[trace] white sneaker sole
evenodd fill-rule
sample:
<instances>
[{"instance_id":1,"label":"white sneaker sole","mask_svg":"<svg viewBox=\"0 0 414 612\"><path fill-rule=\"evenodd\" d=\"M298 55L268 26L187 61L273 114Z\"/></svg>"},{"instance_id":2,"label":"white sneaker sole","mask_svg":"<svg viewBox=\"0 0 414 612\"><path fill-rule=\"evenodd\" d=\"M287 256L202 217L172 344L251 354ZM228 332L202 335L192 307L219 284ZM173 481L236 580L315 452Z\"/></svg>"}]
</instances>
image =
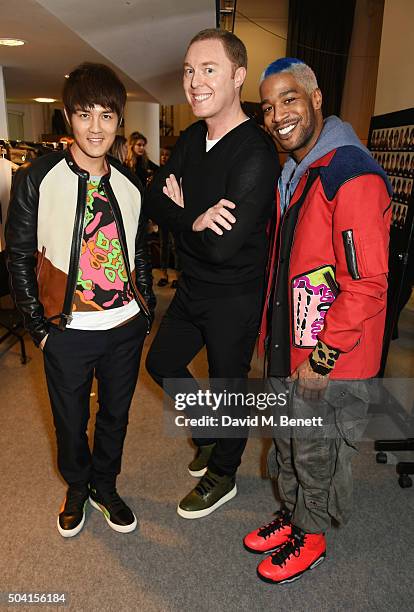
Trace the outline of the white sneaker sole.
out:
<instances>
[{"instance_id":1,"label":"white sneaker sole","mask_svg":"<svg viewBox=\"0 0 414 612\"><path fill-rule=\"evenodd\" d=\"M306 571L312 570L325 560L325 555L323 555L320 557L314 562L309 566L308 570L306 570L295 576L289 579L283 580L282 581L277 583L279 585L291 583L301 578Z\"/></svg>"},{"instance_id":2,"label":"white sneaker sole","mask_svg":"<svg viewBox=\"0 0 414 612\"><path fill-rule=\"evenodd\" d=\"M279 581L275 581L269 578L263 576L258 572L259 577L265 582L278 585L279 586L285 584L289 584L298 580L303 576L306 572L315 568L325 560L326 556L326 550L322 555L311 564L308 568L292 577Z\"/></svg>"},{"instance_id":3,"label":"white sneaker sole","mask_svg":"<svg viewBox=\"0 0 414 612\"><path fill-rule=\"evenodd\" d=\"M237 485L235 484L232 490L220 499L213 505L205 509L196 511L189 511L183 510L178 504L177 511L178 515L186 519L195 519L202 518L209 515L221 506L232 499L237 495Z\"/></svg>"},{"instance_id":4,"label":"white sneaker sole","mask_svg":"<svg viewBox=\"0 0 414 612\"><path fill-rule=\"evenodd\" d=\"M207 470L207 467L204 468L198 471L195 471L188 469L189 474L194 477L197 478L201 477L206 474Z\"/></svg>"},{"instance_id":5,"label":"white sneaker sole","mask_svg":"<svg viewBox=\"0 0 414 612\"><path fill-rule=\"evenodd\" d=\"M137 523L137 518L133 512L134 519L133 523L125 526L118 525L110 521L110 520L106 515L104 511L99 504L95 502L92 498L89 497L89 501L92 506L93 507L102 513L109 526L115 531L121 533L127 533L131 532L136 529Z\"/></svg>"},{"instance_id":6,"label":"white sneaker sole","mask_svg":"<svg viewBox=\"0 0 414 612\"><path fill-rule=\"evenodd\" d=\"M80 523L74 528L70 530L66 530L61 528L59 521L59 517L58 515L57 522L57 527L59 532L61 536L67 538L75 536L81 531L84 525L85 521L85 513L84 511L83 516L83 517Z\"/></svg>"}]
</instances>

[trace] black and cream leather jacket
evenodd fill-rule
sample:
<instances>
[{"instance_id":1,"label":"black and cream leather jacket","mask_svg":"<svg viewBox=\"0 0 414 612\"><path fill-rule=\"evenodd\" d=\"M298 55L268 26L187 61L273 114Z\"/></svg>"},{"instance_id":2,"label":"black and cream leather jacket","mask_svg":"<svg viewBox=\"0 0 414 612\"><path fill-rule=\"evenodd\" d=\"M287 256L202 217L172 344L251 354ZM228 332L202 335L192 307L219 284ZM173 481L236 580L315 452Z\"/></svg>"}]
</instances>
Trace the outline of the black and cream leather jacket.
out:
<instances>
[{"instance_id":1,"label":"black and cream leather jacket","mask_svg":"<svg viewBox=\"0 0 414 612\"><path fill-rule=\"evenodd\" d=\"M77 165L69 151L49 154L36 160L29 166L18 170L12 191L6 227L6 252L12 295L23 316L25 325L37 346L46 335L51 322L63 329L70 320L81 249L89 174ZM101 183L110 204L117 227L127 273L135 298L147 319L149 331L155 300L152 287L151 267L146 241L146 221L141 214L143 190L140 181L116 160L108 156L108 173L101 178Z\"/></svg>"}]
</instances>

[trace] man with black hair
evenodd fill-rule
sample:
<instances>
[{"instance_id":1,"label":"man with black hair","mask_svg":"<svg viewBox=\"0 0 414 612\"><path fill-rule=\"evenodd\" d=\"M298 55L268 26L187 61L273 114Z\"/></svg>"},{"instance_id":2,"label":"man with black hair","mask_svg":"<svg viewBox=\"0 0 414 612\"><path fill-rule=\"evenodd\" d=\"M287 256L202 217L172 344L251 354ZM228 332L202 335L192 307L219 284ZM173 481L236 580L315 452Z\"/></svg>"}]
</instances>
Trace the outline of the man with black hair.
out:
<instances>
[{"instance_id":1,"label":"man with black hair","mask_svg":"<svg viewBox=\"0 0 414 612\"><path fill-rule=\"evenodd\" d=\"M105 65L86 63L73 70L65 82L63 93L65 115L72 129L74 141L69 149L42 157L17 173L11 200L6 231L7 256L13 296L35 344L43 350L45 372L57 436L58 467L69 488L57 520L58 531L65 537L77 535L84 525L86 500L103 513L110 527L125 534L135 529L138 520L116 491L116 478L119 473L130 405L136 384L143 342L150 327L154 302L151 271L145 243L145 221L141 214L142 185L120 162L106 155L114 140L126 102L125 88L114 72ZM89 417L89 399L94 374L97 378L99 409L96 419L93 449L91 454L86 431Z\"/></svg>"}]
</instances>

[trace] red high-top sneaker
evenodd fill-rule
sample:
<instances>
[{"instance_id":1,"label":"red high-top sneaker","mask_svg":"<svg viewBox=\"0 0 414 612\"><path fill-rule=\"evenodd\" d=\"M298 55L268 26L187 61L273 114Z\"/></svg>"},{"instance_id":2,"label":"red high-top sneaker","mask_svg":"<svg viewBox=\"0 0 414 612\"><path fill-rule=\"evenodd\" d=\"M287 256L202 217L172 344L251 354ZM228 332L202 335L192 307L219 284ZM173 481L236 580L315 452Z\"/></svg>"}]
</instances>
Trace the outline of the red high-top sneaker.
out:
<instances>
[{"instance_id":1,"label":"red high-top sneaker","mask_svg":"<svg viewBox=\"0 0 414 612\"><path fill-rule=\"evenodd\" d=\"M268 553L276 550L279 546L287 541L291 533L291 514L286 508L276 512L276 518L268 524L257 529L246 535L243 541L244 546L249 552L258 553Z\"/></svg>"},{"instance_id":2,"label":"red high-top sneaker","mask_svg":"<svg viewBox=\"0 0 414 612\"><path fill-rule=\"evenodd\" d=\"M312 534L303 532L301 529L292 525L292 532L285 544L281 545L278 550L261 562L257 569L258 574L261 579L267 582L281 584L291 582L300 578L304 572L314 568L322 562L326 555L326 542L324 534Z\"/></svg>"}]
</instances>

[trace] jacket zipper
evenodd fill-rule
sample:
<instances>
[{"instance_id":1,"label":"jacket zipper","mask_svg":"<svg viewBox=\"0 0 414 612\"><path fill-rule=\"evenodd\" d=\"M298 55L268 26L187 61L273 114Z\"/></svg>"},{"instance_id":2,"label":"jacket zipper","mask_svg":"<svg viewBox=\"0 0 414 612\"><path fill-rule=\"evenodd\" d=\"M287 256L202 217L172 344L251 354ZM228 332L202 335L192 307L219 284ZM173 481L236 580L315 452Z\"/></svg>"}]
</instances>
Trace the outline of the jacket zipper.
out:
<instances>
[{"instance_id":1,"label":"jacket zipper","mask_svg":"<svg viewBox=\"0 0 414 612\"><path fill-rule=\"evenodd\" d=\"M130 270L127 246L124 243L122 233L121 233L116 211L115 211L111 201L111 194L107 190L104 184L102 186L111 208L117 229L118 235L120 241L124 263L126 269L129 282L133 293L136 300L140 307L146 315L147 323L147 334L151 333L150 332L150 316L148 310L142 305L141 301L136 293Z\"/></svg>"},{"instance_id":2,"label":"jacket zipper","mask_svg":"<svg viewBox=\"0 0 414 612\"><path fill-rule=\"evenodd\" d=\"M278 276L279 272L280 264L280 257L276 253L277 261L277 265L275 273L275 281L272 289L269 294L267 302L267 308L271 307L270 306L270 301L273 294L274 299L274 294L277 289ZM291 206L290 205L285 209L279 230L280 234L279 251L280 252L282 244L282 232L286 216L286 215L291 208L296 205L296 201L295 204ZM291 252L293 247L297 224L296 222L293 232L291 250L290 248L288 263L288 270L290 270L290 264ZM270 335L264 340L264 346L267 354L267 352L270 340ZM306 174L308 178L309 172L308 170L305 174ZM290 293L290 289L288 292L288 300ZM301 199L299 198L297 202Z\"/></svg>"},{"instance_id":3,"label":"jacket zipper","mask_svg":"<svg viewBox=\"0 0 414 612\"><path fill-rule=\"evenodd\" d=\"M303 198L302 204L304 204L306 198L311 188L318 177L317 174L308 187L307 183L309 179L310 172L309 168L304 175L306 177L306 181L303 189L301 194L294 204L288 206L284 214L281 222L280 233L281 240L280 238L279 250L281 249L282 241L282 231L283 227L286 217L287 213L299 203L302 198ZM290 276L290 270L291 254L293 249L297 227L299 218L297 218L293 232L291 246L289 253L288 262L288 280ZM280 258L278 258L278 262L275 279L274 289L276 292L279 270ZM288 288L288 307L289 313L291 310L291 296L290 285ZM293 330L290 328L290 337L292 342ZM270 301L270 295L269 298Z\"/></svg>"},{"instance_id":4,"label":"jacket zipper","mask_svg":"<svg viewBox=\"0 0 414 612\"><path fill-rule=\"evenodd\" d=\"M83 177L79 177L78 199L74 227L71 255L68 277L68 282L65 297L63 311L60 316L64 318L68 324L72 321L72 309L76 288L77 272L78 272L81 253L81 247L83 223L85 213L86 199L86 179ZM150 317L148 312L137 295L133 284L130 270L128 257L124 257L128 252L125 245L117 218L116 212L112 205L110 195L103 184L102 185L112 211L117 229L119 238L123 251L124 261L129 282L135 298L145 314L147 319L147 334L150 334ZM74 264L76 257L76 268Z\"/></svg>"},{"instance_id":5,"label":"jacket zipper","mask_svg":"<svg viewBox=\"0 0 414 612\"><path fill-rule=\"evenodd\" d=\"M326 271L323 275L330 289L336 298L339 293L339 287L334 277L330 271Z\"/></svg>"},{"instance_id":6,"label":"jacket zipper","mask_svg":"<svg viewBox=\"0 0 414 612\"><path fill-rule=\"evenodd\" d=\"M353 175L349 177L344 181L341 184L338 189L339 190L342 186L356 178L360 177L361 176L365 176L371 174L370 172L361 172L363 173L358 173ZM377 173L376 172L376 176L381 176L381 174Z\"/></svg>"},{"instance_id":7,"label":"jacket zipper","mask_svg":"<svg viewBox=\"0 0 414 612\"><path fill-rule=\"evenodd\" d=\"M86 179L80 176L78 177L78 198L75 219L73 237L68 276L68 283L64 301L63 311L60 316L66 319L66 324L70 324L72 320L72 309L76 288L77 276L80 262L82 234L86 203Z\"/></svg>"},{"instance_id":8,"label":"jacket zipper","mask_svg":"<svg viewBox=\"0 0 414 612\"><path fill-rule=\"evenodd\" d=\"M43 265L45 256L46 248L44 245L42 248L39 265L38 266L36 277L38 282L39 280L41 269Z\"/></svg>"},{"instance_id":9,"label":"jacket zipper","mask_svg":"<svg viewBox=\"0 0 414 612\"><path fill-rule=\"evenodd\" d=\"M348 229L343 231L342 233L345 252L348 270L351 276L354 280L358 280L361 278L359 272L357 262L356 252L352 229Z\"/></svg>"},{"instance_id":10,"label":"jacket zipper","mask_svg":"<svg viewBox=\"0 0 414 612\"><path fill-rule=\"evenodd\" d=\"M300 200L302 198L303 192L298 199L291 207L290 204L285 211L283 217L280 229L280 234L281 238L279 246L279 250L281 248L282 232L283 226L285 221L286 215ZM294 227L292 239L291 248L289 252L288 265L288 279L290 275L289 273L290 269L291 253L293 249L294 242L297 226L297 220ZM274 287L277 288L277 283L279 270L280 258L278 258L278 262L275 279L275 283ZM307 170L305 174L306 176L306 180L303 191L306 189L306 183L309 177L309 170ZM289 290L289 296L290 294L290 288Z\"/></svg>"}]
</instances>

